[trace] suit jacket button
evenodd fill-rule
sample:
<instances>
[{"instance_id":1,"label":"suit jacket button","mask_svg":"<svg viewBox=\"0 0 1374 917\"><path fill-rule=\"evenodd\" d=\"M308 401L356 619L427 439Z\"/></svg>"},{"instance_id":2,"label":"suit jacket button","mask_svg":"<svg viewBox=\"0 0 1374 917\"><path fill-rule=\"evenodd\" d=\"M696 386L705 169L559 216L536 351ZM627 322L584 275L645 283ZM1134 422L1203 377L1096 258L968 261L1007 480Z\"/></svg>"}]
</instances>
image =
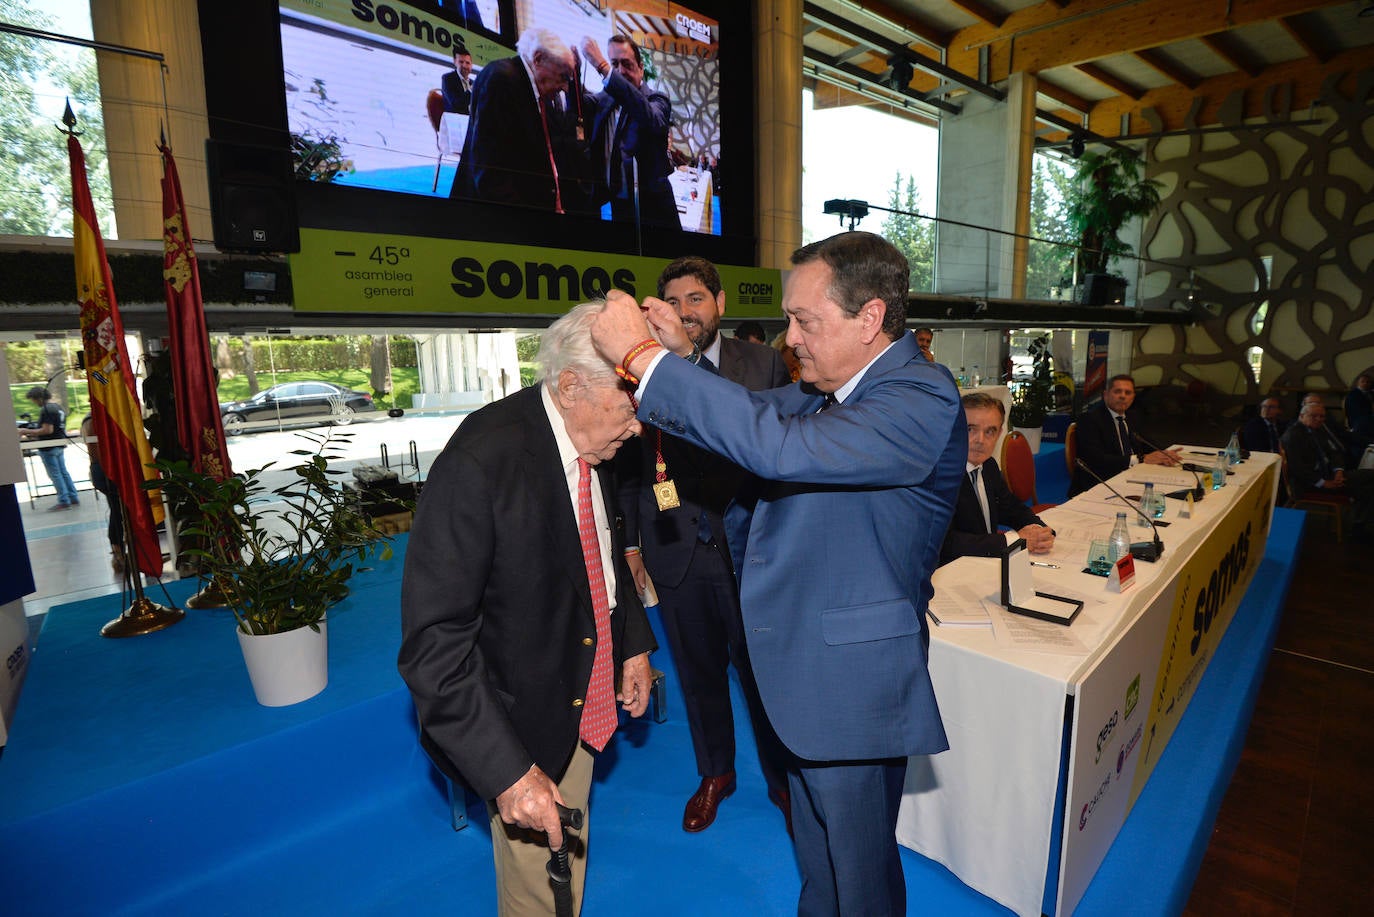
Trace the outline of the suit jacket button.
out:
<instances>
[{"instance_id":1,"label":"suit jacket button","mask_svg":"<svg viewBox=\"0 0 1374 917\"><path fill-rule=\"evenodd\" d=\"M584 637L581 643L585 646L593 646L594 642L593 638L589 637Z\"/></svg>"},{"instance_id":2,"label":"suit jacket button","mask_svg":"<svg viewBox=\"0 0 1374 917\"><path fill-rule=\"evenodd\" d=\"M584 702L582 698L577 698L573 700L572 705L575 708L579 708L583 706Z\"/></svg>"}]
</instances>

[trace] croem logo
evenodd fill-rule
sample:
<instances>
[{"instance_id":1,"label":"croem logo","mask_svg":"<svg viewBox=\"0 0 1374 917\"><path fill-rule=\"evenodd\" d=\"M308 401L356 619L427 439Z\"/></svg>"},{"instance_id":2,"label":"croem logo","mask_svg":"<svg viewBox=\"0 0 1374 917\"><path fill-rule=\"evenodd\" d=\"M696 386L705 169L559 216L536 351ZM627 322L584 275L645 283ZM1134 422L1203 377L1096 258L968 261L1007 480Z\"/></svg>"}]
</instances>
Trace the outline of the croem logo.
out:
<instances>
[{"instance_id":1,"label":"croem logo","mask_svg":"<svg viewBox=\"0 0 1374 917\"><path fill-rule=\"evenodd\" d=\"M1106 777L1089 802L1084 805L1079 818L1078 827L1080 832L1084 829L1095 808L1110 787L1112 780L1112 776L1109 772Z\"/></svg>"},{"instance_id":2,"label":"croem logo","mask_svg":"<svg viewBox=\"0 0 1374 917\"><path fill-rule=\"evenodd\" d=\"M573 265L528 261L521 265L509 260L496 260L486 267L476 258L460 257L452 262L451 273L455 281L451 286L457 295L467 298L479 298L488 293L502 299L542 300L573 303L602 296L612 288L623 290L631 296L636 296L634 272L623 267L610 272L596 265L581 272Z\"/></svg>"}]
</instances>

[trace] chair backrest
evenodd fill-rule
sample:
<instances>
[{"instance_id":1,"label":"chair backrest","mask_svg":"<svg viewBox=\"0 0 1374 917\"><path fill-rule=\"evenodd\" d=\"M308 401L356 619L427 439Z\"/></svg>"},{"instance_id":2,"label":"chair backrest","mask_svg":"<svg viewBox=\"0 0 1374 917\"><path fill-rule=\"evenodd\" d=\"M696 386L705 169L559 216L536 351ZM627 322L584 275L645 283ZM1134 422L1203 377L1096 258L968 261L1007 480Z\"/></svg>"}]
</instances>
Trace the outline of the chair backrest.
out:
<instances>
[{"instance_id":1,"label":"chair backrest","mask_svg":"<svg viewBox=\"0 0 1374 917\"><path fill-rule=\"evenodd\" d=\"M1013 430L1005 436L999 461L1008 488L1017 499L1024 503L1034 504L1039 502L1036 497L1034 457L1025 436L1018 431Z\"/></svg>"},{"instance_id":2,"label":"chair backrest","mask_svg":"<svg viewBox=\"0 0 1374 917\"><path fill-rule=\"evenodd\" d=\"M427 114L435 132L439 131L442 119L446 106L442 91L438 89L430 89L426 97L426 106Z\"/></svg>"},{"instance_id":3,"label":"chair backrest","mask_svg":"<svg viewBox=\"0 0 1374 917\"><path fill-rule=\"evenodd\" d=\"M1065 436L1065 448L1064 452L1067 470L1071 481L1073 480L1076 470L1077 451L1076 436L1076 422L1071 422L1068 427Z\"/></svg>"}]
</instances>

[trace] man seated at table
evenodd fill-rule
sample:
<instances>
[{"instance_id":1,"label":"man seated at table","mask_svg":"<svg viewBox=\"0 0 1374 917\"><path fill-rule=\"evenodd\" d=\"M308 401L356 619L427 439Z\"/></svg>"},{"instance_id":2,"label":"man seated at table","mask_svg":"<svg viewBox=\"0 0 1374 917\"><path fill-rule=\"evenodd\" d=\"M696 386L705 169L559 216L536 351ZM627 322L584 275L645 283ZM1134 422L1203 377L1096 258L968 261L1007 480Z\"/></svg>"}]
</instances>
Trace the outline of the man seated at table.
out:
<instances>
[{"instance_id":1,"label":"man seated at table","mask_svg":"<svg viewBox=\"0 0 1374 917\"><path fill-rule=\"evenodd\" d=\"M1139 463L1177 465L1181 463L1180 450L1156 450L1140 437L1140 417L1131 410L1136 394L1134 380L1130 375L1122 374L1111 377L1101 401L1080 414L1076 423L1077 457L1102 479L1107 479ZM1072 496L1091 488L1097 482L1092 476L1077 469L1068 495Z\"/></svg>"},{"instance_id":2,"label":"man seated at table","mask_svg":"<svg viewBox=\"0 0 1374 917\"><path fill-rule=\"evenodd\" d=\"M1260 403L1258 416L1249 420L1241 429L1241 446L1252 452L1278 453L1280 440L1289 425L1282 418L1282 407L1279 399L1272 395L1267 397Z\"/></svg>"},{"instance_id":3,"label":"man seated at table","mask_svg":"<svg viewBox=\"0 0 1374 917\"><path fill-rule=\"evenodd\" d=\"M992 452L1005 428L1005 408L1002 401L979 391L963 395L962 402L967 423L968 455L966 471L950 526L941 549L941 564L962 556L999 556L1008 544L1023 537L1030 552L1040 554L1049 552L1054 545L1055 533L1009 490ZM1004 533L998 529L1004 526L1012 530Z\"/></svg>"}]
</instances>

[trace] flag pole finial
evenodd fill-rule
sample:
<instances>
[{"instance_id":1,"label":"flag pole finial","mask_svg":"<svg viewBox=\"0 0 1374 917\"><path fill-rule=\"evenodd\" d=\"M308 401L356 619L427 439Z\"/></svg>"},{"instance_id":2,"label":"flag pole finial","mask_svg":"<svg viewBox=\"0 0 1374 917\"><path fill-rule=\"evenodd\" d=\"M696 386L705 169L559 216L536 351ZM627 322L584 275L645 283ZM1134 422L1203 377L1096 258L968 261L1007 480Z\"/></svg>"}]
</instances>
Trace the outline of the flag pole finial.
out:
<instances>
[{"instance_id":1,"label":"flag pole finial","mask_svg":"<svg viewBox=\"0 0 1374 917\"><path fill-rule=\"evenodd\" d=\"M78 120L72 109L69 98L67 98L64 112L62 118L62 122L66 127L66 131L59 128L59 132L71 136L80 136L83 132L74 130Z\"/></svg>"}]
</instances>

